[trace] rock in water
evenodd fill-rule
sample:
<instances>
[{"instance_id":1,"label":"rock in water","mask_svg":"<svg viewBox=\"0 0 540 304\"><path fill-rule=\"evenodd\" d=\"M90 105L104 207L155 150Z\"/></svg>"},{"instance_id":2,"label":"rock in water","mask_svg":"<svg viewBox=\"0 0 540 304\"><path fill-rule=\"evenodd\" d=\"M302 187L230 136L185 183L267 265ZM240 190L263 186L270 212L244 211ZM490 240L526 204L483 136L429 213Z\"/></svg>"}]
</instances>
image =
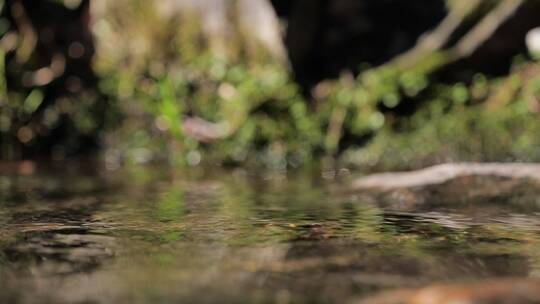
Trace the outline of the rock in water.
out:
<instances>
[{"instance_id":1,"label":"rock in water","mask_svg":"<svg viewBox=\"0 0 540 304\"><path fill-rule=\"evenodd\" d=\"M520 303L525 304L540 303L540 281L532 279L505 279L471 284L447 285L434 285L414 290L405 290L388 292L353 303L364 304L430 304L434 303L441 304L459 303L468 304L478 303L487 304Z\"/></svg>"},{"instance_id":2,"label":"rock in water","mask_svg":"<svg viewBox=\"0 0 540 304\"><path fill-rule=\"evenodd\" d=\"M416 171L375 174L362 177L354 181L352 185L353 191L371 196L375 196L377 201L394 209L406 210L413 208L433 206L437 204L463 202L470 203L481 200L486 201L501 200L515 200L519 199L520 203L533 200L537 203L540 190L540 164L510 163L458 163L440 165Z\"/></svg>"}]
</instances>

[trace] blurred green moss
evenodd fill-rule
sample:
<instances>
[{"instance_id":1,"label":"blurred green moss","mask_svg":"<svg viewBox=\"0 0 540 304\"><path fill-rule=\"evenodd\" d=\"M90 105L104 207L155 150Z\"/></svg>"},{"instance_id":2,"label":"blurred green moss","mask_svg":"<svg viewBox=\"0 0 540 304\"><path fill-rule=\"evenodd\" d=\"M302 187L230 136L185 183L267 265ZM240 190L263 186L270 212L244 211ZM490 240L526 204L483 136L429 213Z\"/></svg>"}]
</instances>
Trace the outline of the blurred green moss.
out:
<instances>
[{"instance_id":1,"label":"blurred green moss","mask_svg":"<svg viewBox=\"0 0 540 304\"><path fill-rule=\"evenodd\" d=\"M275 168L295 167L329 156L345 165L361 167L377 165L386 167L415 166L445 161L472 160L539 160L537 133L539 129L537 115L528 109L519 94L508 97L503 106L487 111L483 105L501 81L477 75L472 83L440 84L431 82L429 75L444 63L444 54L433 54L412 68L406 69L390 65L377 68L367 68L357 77L346 74L334 81L326 81L314 88L312 99L303 95L285 65L265 55L263 49L246 40L239 31L234 34L225 56L215 56L209 48L210 42L203 32L200 18L194 13L181 14L172 18L161 18L156 9L146 5L144 11L137 8L137 1L125 0L132 5L113 4L107 15L97 26L97 35L103 48L99 62L103 89L115 96L123 106L127 117L123 127L110 135L115 159L119 162L166 160L176 164L195 165L206 162L212 164L250 164ZM221 138L207 142L186 134L184 127L185 119L198 118L221 130ZM397 115L395 109L422 98L419 109L412 115ZM109 48L118 44L126 46L123 51Z\"/></svg>"},{"instance_id":2,"label":"blurred green moss","mask_svg":"<svg viewBox=\"0 0 540 304\"><path fill-rule=\"evenodd\" d=\"M108 108L98 107L92 92L62 99L42 112L39 122L51 129L67 116L74 126L73 131L80 134L97 134L103 139L105 160L112 169L127 163L165 162L178 165L221 164L264 166L281 169L327 160L352 167L412 167L446 161L475 160L479 161L540 160L538 110L539 79L525 75L538 75L535 62L521 62L507 77L493 78L479 74L471 82L451 84L436 82L431 74L446 63L445 53L432 53L414 66L406 68L392 63L375 68L366 66L358 76L344 72L338 79L321 82L308 94L304 94L295 82L287 66L247 36L237 23L233 13L228 14L231 31L222 50L215 52L211 35L205 34L203 21L197 11L181 10L164 15L153 1L121 0L102 4L106 7L93 25L97 46L94 67L99 77L98 91L111 101ZM3 106L0 121L4 151L10 140L22 140L16 133L34 121L27 118L42 105L44 93L39 87L25 92L10 92L7 100L6 80L2 77L0 81L0 102ZM107 112L106 123L95 119L99 111Z\"/></svg>"}]
</instances>

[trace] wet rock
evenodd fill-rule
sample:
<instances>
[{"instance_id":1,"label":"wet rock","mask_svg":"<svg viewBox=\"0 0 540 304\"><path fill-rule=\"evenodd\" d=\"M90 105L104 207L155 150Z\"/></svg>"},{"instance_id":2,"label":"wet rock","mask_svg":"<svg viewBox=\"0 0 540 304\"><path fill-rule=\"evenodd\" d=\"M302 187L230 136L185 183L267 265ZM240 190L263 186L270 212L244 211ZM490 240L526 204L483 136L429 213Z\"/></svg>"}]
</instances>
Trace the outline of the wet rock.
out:
<instances>
[{"instance_id":1,"label":"wet rock","mask_svg":"<svg viewBox=\"0 0 540 304\"><path fill-rule=\"evenodd\" d=\"M441 304L477 304L501 304L520 303L525 304L540 303L540 280L530 279L505 279L471 284L441 285L435 285L413 290L403 290L387 292L351 303L366 304L430 304L434 303Z\"/></svg>"},{"instance_id":2,"label":"wet rock","mask_svg":"<svg viewBox=\"0 0 540 304\"><path fill-rule=\"evenodd\" d=\"M357 180L353 186L358 189L367 188L381 188L385 189L398 188L410 188L444 183L457 178L471 176L499 177L503 178L522 179L526 178L536 180L540 182L540 164L526 164L522 163L518 164L488 163L458 163L454 164L444 164L416 171L400 173L387 173L371 175Z\"/></svg>"},{"instance_id":3,"label":"wet rock","mask_svg":"<svg viewBox=\"0 0 540 304\"><path fill-rule=\"evenodd\" d=\"M85 234L71 234L49 233L47 234L39 234L22 239L17 243L11 245L11 247L4 250L8 257L12 265L22 265L26 261L34 261L34 274L50 275L74 273L94 270L100 266L105 260L114 256L115 239L111 237L101 235Z\"/></svg>"},{"instance_id":4,"label":"wet rock","mask_svg":"<svg viewBox=\"0 0 540 304\"><path fill-rule=\"evenodd\" d=\"M403 210L410 210L420 207L431 207L443 204L490 202L502 202L510 205L515 202L528 205L532 204L538 205L538 194L540 194L540 164L467 163L457 163L440 165L416 171L375 174L360 178L354 181L352 185L353 191L363 194L392 209Z\"/></svg>"},{"instance_id":5,"label":"wet rock","mask_svg":"<svg viewBox=\"0 0 540 304\"><path fill-rule=\"evenodd\" d=\"M316 241L328 239L331 237L331 233L324 228L321 224L312 224L301 227L304 231L304 234L303 234L297 238L297 240L302 241Z\"/></svg>"}]
</instances>

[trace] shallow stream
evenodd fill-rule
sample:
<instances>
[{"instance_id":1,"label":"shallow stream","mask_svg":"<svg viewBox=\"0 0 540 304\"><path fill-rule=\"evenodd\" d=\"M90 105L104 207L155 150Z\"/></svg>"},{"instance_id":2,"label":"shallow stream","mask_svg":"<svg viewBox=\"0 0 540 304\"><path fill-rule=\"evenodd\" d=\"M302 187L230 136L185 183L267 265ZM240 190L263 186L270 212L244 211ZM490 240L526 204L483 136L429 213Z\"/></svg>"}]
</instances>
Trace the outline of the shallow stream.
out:
<instances>
[{"instance_id":1,"label":"shallow stream","mask_svg":"<svg viewBox=\"0 0 540 304\"><path fill-rule=\"evenodd\" d=\"M501 278L540 278L540 208L537 203L510 207L503 202L488 202L484 204L435 207L404 212L385 209L345 189L348 181L339 179L331 181L312 175L255 174L243 171L219 172L172 172L153 168L128 170L121 172L80 172L66 169L62 174L44 172L28 175L3 175L0 179L0 303L344 303L371 296L381 291L418 287L436 283L455 283Z\"/></svg>"}]
</instances>

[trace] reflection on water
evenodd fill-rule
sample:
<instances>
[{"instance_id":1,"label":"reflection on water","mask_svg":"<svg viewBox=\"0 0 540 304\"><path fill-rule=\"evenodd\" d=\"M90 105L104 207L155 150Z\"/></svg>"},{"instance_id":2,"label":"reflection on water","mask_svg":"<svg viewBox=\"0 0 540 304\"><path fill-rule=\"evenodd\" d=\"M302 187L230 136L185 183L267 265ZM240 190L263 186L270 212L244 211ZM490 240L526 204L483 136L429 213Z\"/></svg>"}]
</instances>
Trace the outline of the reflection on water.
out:
<instances>
[{"instance_id":1,"label":"reflection on water","mask_svg":"<svg viewBox=\"0 0 540 304\"><path fill-rule=\"evenodd\" d=\"M259 303L337 303L369 296L379 291L422 286L435 282L442 283L509 277L540 277L540 209L533 205L526 208L499 205L465 206L418 211L398 212L383 208L340 190L340 184L328 184L306 176L285 177L230 173L209 174L176 173L169 176L157 174L153 171L132 171L109 176L72 174L0 177L0 288L0 303L221 303L226 302Z\"/></svg>"}]
</instances>

